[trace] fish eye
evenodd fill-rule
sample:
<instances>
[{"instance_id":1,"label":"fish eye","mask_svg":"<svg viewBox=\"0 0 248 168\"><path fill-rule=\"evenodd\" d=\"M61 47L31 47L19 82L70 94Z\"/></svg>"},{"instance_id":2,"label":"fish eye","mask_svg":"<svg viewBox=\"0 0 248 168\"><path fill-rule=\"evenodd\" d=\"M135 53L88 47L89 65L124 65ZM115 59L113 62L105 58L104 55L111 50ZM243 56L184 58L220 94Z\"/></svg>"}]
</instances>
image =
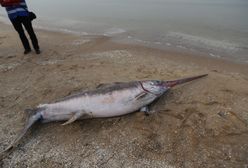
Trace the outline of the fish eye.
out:
<instances>
[{"instance_id":1,"label":"fish eye","mask_svg":"<svg viewBox=\"0 0 248 168\"><path fill-rule=\"evenodd\" d=\"M152 83L152 85L156 85L156 82L154 81L150 83Z\"/></svg>"},{"instance_id":2,"label":"fish eye","mask_svg":"<svg viewBox=\"0 0 248 168\"><path fill-rule=\"evenodd\" d=\"M158 85L159 83L160 85L160 81L154 81L154 84Z\"/></svg>"},{"instance_id":3,"label":"fish eye","mask_svg":"<svg viewBox=\"0 0 248 168\"><path fill-rule=\"evenodd\" d=\"M153 85L156 85L160 84L160 81L152 81L151 84L151 85L155 86Z\"/></svg>"}]
</instances>

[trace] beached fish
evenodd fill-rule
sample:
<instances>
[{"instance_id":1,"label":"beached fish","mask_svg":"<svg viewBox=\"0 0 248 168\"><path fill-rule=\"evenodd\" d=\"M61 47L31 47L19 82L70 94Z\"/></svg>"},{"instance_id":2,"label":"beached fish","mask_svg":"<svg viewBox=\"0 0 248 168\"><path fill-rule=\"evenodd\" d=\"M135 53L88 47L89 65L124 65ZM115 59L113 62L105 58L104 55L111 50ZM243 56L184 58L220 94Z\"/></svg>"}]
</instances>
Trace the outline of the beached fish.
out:
<instances>
[{"instance_id":1,"label":"beached fish","mask_svg":"<svg viewBox=\"0 0 248 168\"><path fill-rule=\"evenodd\" d=\"M13 142L2 154L6 153L12 149L19 141L33 124L38 121L45 123L55 121L67 121L61 125L66 125L71 123L77 120L89 118L102 118L119 116L131 113L139 110L144 112L149 113L149 109L148 106L155 100L161 96L167 91L174 86L188 82L208 75L206 74L198 76L192 77L171 81L150 80L142 81L137 81L122 83L118 83L108 84L102 85L94 90L84 92L70 96L64 98L55 102L47 104L43 104L32 110L26 110L30 112L30 116L22 132Z\"/></svg>"}]
</instances>

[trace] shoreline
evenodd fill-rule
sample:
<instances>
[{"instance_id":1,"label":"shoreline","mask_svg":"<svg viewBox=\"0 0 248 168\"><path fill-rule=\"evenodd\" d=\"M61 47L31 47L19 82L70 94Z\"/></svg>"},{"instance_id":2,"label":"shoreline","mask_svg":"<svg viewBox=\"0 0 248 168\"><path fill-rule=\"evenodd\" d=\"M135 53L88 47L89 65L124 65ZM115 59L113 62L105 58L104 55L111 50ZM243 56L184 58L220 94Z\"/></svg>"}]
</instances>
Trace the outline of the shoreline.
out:
<instances>
[{"instance_id":1,"label":"shoreline","mask_svg":"<svg viewBox=\"0 0 248 168\"><path fill-rule=\"evenodd\" d=\"M102 27L103 30L101 32L101 27L97 29L93 30L89 29L90 25L86 26L84 32L81 32L81 29L77 28L77 29L73 28L73 24L70 28L62 25L58 25L50 23L50 26L47 20L40 18L39 22L42 22L39 24L33 24L36 29L47 31L64 33L69 34L81 36L105 36L110 38L114 41L126 44L143 46L148 48L152 48L162 50L171 50L184 52L202 55L212 58L217 58L233 62L240 64L244 64L248 65L248 61L246 55L246 48L245 44L237 44L226 41L216 40L209 38L200 36L195 36L188 34L177 32L172 31L167 34L158 36L160 35L154 31L154 33L150 32L150 34L154 34L155 37L144 37L146 36L143 32L143 36L140 34L120 28L116 27L110 28ZM0 22L7 24L10 22L4 15L0 17Z\"/></svg>"},{"instance_id":2,"label":"shoreline","mask_svg":"<svg viewBox=\"0 0 248 168\"><path fill-rule=\"evenodd\" d=\"M248 69L246 64L241 64L197 54L178 50L162 50L138 45L118 43L114 41L109 37L86 35L82 36L36 29L42 52L39 56L33 52L28 55L23 55L23 50L18 35L13 28L0 22L0 106L0 151L6 148L23 127L26 116L23 111L28 108L33 108L40 104L48 103L63 97L85 90L92 89L101 83L122 82L128 81L153 79L162 80L170 80L208 73L208 77L174 88L161 98L152 109L158 112L147 117L142 113L138 112L130 115L106 119L93 119L78 121L63 128L60 123L39 124L27 134L18 147L10 156L0 162L1 167L56 167L99 167L103 165L107 167L165 167L219 167L223 166L230 167L240 167L247 165L248 137Z\"/></svg>"},{"instance_id":3,"label":"shoreline","mask_svg":"<svg viewBox=\"0 0 248 168\"><path fill-rule=\"evenodd\" d=\"M212 68L212 70L218 70L230 72L234 71L235 72L244 74L248 74L248 63L237 62L224 58L213 57L209 56L209 53L205 53L200 51L194 51L187 49L182 49L175 47L168 47L164 48L154 47L144 45L130 42L130 43L117 40L113 37L105 35L88 35L70 31L68 31L53 29L33 28L39 32L52 34L54 33L59 35L60 34L74 37L82 39L87 38L91 39L92 38L97 40L98 39L108 39L107 41L113 46L124 45L125 46L132 49L136 48L147 50L151 52L156 52L156 54L163 55L164 53L168 53L170 54L165 54L164 56L170 59L177 61L181 60L186 62L188 59L193 63L198 64L201 66L207 66L208 68ZM8 26L12 27L13 26L5 23L1 22L0 22L6 26ZM218 64L222 64L219 68ZM14 29L13 28L14 33L16 33Z\"/></svg>"}]
</instances>

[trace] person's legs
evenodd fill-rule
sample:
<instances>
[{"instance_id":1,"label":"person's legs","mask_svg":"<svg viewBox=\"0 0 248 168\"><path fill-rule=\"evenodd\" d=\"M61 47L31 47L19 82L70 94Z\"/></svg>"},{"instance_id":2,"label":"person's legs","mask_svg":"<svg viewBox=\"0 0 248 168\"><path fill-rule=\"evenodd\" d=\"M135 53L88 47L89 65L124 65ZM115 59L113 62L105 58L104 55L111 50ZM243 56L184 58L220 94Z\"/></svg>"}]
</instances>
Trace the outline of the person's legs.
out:
<instances>
[{"instance_id":1,"label":"person's legs","mask_svg":"<svg viewBox=\"0 0 248 168\"><path fill-rule=\"evenodd\" d=\"M37 51L39 55L40 50L37 38L34 32L32 25L32 23L28 17L22 17L22 22L30 37L34 48L37 54Z\"/></svg>"},{"instance_id":2,"label":"person's legs","mask_svg":"<svg viewBox=\"0 0 248 168\"><path fill-rule=\"evenodd\" d=\"M21 22L19 18L17 18L11 21L15 29L18 33L23 45L23 46L25 50L24 54L26 54L30 52L31 50L28 40L24 32L24 30L22 26Z\"/></svg>"}]
</instances>

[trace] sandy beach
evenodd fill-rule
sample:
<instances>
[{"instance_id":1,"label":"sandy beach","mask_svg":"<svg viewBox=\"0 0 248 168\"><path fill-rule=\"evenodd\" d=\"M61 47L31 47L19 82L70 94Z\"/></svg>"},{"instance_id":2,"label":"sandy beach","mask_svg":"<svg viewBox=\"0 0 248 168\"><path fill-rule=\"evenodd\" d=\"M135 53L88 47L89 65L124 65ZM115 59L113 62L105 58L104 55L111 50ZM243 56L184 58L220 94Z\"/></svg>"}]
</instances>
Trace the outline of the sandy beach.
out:
<instances>
[{"instance_id":1,"label":"sandy beach","mask_svg":"<svg viewBox=\"0 0 248 168\"><path fill-rule=\"evenodd\" d=\"M23 50L18 35L11 26L0 23L0 137L0 151L4 150L20 131L23 127L26 117L24 110L28 108L33 108L39 104L48 103L71 94L84 90L92 89L101 83L105 83L152 79L170 80L208 73L208 77L183 85L174 88L161 98L152 108L158 112L148 116L140 112L120 117L107 119L93 119L78 121L67 126L61 126L61 123L37 124L23 139L18 147L6 158L0 162L0 167L5 168L9 167L22 168L52 167L57 168L68 167L110 167L188 167L237 167L244 168L248 166L248 64L240 64L196 54L173 50L159 50L136 45L118 43L111 41L111 38L102 36L82 36L42 30L36 30L42 51L41 56L34 53L23 55Z\"/></svg>"}]
</instances>

